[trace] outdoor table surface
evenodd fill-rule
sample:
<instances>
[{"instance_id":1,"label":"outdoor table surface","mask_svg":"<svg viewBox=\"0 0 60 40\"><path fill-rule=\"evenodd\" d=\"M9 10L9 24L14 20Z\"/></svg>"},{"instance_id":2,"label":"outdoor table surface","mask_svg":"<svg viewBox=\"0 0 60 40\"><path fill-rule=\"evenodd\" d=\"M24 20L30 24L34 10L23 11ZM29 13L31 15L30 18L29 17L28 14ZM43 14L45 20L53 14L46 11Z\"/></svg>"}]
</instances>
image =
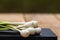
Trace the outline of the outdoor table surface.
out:
<instances>
[{"instance_id":1,"label":"outdoor table surface","mask_svg":"<svg viewBox=\"0 0 60 40\"><path fill-rule=\"evenodd\" d=\"M60 40L60 14L49 14L45 13L45 14L40 13L42 14L38 13L0 13L0 21L5 21L18 22L25 22L33 20L38 21L38 26L42 28L49 28L58 36L58 40Z\"/></svg>"}]
</instances>

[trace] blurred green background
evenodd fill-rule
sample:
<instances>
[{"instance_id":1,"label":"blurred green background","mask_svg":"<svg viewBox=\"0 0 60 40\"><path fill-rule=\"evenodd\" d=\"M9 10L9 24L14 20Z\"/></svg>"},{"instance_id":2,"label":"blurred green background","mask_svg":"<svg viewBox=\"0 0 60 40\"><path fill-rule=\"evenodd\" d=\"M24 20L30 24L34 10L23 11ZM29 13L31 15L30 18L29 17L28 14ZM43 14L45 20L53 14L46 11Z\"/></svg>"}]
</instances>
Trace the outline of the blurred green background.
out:
<instances>
[{"instance_id":1,"label":"blurred green background","mask_svg":"<svg viewBox=\"0 0 60 40\"><path fill-rule=\"evenodd\" d=\"M55 13L60 12L60 0L0 0L0 12L30 12L28 13L34 12L38 12L43 13L47 12L48 13L54 12Z\"/></svg>"}]
</instances>

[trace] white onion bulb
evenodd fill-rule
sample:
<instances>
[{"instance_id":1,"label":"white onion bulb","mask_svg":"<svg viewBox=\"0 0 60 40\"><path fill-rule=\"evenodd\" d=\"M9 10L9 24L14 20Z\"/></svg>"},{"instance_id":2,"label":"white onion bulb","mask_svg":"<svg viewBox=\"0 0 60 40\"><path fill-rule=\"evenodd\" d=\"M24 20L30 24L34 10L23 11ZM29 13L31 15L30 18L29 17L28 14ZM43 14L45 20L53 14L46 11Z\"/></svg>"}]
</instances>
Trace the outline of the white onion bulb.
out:
<instances>
[{"instance_id":1,"label":"white onion bulb","mask_svg":"<svg viewBox=\"0 0 60 40\"><path fill-rule=\"evenodd\" d=\"M29 27L33 27L32 22L28 22L23 26Z\"/></svg>"},{"instance_id":2,"label":"white onion bulb","mask_svg":"<svg viewBox=\"0 0 60 40\"><path fill-rule=\"evenodd\" d=\"M42 32L41 31L41 28L35 28L35 32L38 33Z\"/></svg>"},{"instance_id":3,"label":"white onion bulb","mask_svg":"<svg viewBox=\"0 0 60 40\"><path fill-rule=\"evenodd\" d=\"M25 30L21 30L20 33L21 36L27 38L25 37L29 37L30 33L29 31Z\"/></svg>"},{"instance_id":4,"label":"white onion bulb","mask_svg":"<svg viewBox=\"0 0 60 40\"><path fill-rule=\"evenodd\" d=\"M38 26L38 22L36 21L32 21L31 20L33 27L37 27Z\"/></svg>"},{"instance_id":5,"label":"white onion bulb","mask_svg":"<svg viewBox=\"0 0 60 40\"><path fill-rule=\"evenodd\" d=\"M27 28L26 30L30 32L31 35L34 35L35 33L35 29L31 27Z\"/></svg>"},{"instance_id":6,"label":"white onion bulb","mask_svg":"<svg viewBox=\"0 0 60 40\"><path fill-rule=\"evenodd\" d=\"M18 25L17 28L26 27L33 27L32 22L28 22L23 25Z\"/></svg>"},{"instance_id":7,"label":"white onion bulb","mask_svg":"<svg viewBox=\"0 0 60 40\"><path fill-rule=\"evenodd\" d=\"M27 22L23 25L18 25L17 28L24 27L37 27L38 26L38 22L36 21L29 21L31 22Z\"/></svg>"},{"instance_id":8,"label":"white onion bulb","mask_svg":"<svg viewBox=\"0 0 60 40\"><path fill-rule=\"evenodd\" d=\"M20 35L23 37L28 37L30 34L30 32L26 30L20 30L13 26L11 26L12 28L20 32Z\"/></svg>"}]
</instances>

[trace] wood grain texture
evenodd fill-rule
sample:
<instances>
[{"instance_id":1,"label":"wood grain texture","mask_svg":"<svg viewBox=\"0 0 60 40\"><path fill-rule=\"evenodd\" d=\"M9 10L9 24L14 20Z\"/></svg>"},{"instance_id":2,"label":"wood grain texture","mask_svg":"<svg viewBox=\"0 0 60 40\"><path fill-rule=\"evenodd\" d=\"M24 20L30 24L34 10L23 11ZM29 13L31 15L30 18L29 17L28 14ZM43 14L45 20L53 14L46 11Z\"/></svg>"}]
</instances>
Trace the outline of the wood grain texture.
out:
<instances>
[{"instance_id":1,"label":"wood grain texture","mask_svg":"<svg viewBox=\"0 0 60 40\"><path fill-rule=\"evenodd\" d=\"M25 21L22 13L19 14L18 12L18 14L14 13L8 13L10 14L7 13L3 14L5 13L1 14L0 15L0 21L10 21L15 22L13 21L20 22Z\"/></svg>"},{"instance_id":2,"label":"wood grain texture","mask_svg":"<svg viewBox=\"0 0 60 40\"><path fill-rule=\"evenodd\" d=\"M26 21L28 21L35 20L39 22L39 24L38 22L39 27L44 28L49 28L58 36L58 40L60 40L60 21L58 21L58 20L55 16L55 14L25 14Z\"/></svg>"},{"instance_id":3,"label":"wood grain texture","mask_svg":"<svg viewBox=\"0 0 60 40\"><path fill-rule=\"evenodd\" d=\"M55 16L60 22L60 14L55 14Z\"/></svg>"}]
</instances>

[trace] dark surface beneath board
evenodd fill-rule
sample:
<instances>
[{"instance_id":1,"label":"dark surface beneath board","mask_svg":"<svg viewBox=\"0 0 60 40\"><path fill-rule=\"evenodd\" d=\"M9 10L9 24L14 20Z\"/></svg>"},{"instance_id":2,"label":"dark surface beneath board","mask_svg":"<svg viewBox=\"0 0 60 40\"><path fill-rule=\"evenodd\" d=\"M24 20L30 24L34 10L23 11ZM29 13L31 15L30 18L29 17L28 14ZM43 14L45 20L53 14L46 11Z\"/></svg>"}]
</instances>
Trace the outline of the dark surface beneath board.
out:
<instances>
[{"instance_id":1,"label":"dark surface beneath board","mask_svg":"<svg viewBox=\"0 0 60 40\"><path fill-rule=\"evenodd\" d=\"M42 28L41 33L39 34L35 34L37 35L30 36L27 38L25 38L21 37L19 32L15 31L8 30L2 31L0 31L0 40L57 40L57 38L56 34L51 31L50 29L46 28Z\"/></svg>"}]
</instances>

